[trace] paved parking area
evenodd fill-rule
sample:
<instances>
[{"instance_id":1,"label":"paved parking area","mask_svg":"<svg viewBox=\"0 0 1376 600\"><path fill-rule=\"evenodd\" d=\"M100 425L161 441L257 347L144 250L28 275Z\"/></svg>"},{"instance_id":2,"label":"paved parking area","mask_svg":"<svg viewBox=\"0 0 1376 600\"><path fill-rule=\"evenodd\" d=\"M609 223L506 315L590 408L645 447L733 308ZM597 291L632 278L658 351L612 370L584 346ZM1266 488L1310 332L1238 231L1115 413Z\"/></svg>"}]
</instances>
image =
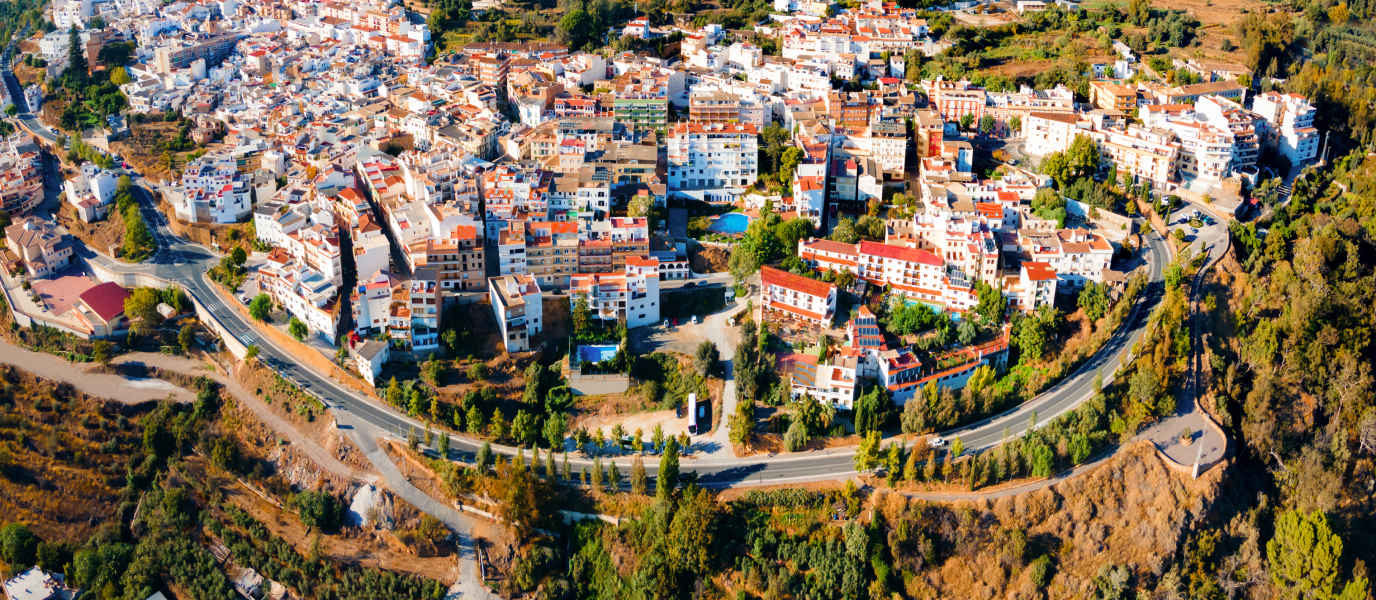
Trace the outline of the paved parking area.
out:
<instances>
[{"instance_id":1,"label":"paved parking area","mask_svg":"<svg viewBox=\"0 0 1376 600\"><path fill-rule=\"evenodd\" d=\"M703 323L693 324L685 319L680 319L678 325L674 325L672 318L667 326L662 323L630 330L630 348L637 354L645 354L657 351L669 351L692 355L700 343L708 338L706 329L710 325ZM703 320L703 316L699 316L699 321Z\"/></svg>"}]
</instances>

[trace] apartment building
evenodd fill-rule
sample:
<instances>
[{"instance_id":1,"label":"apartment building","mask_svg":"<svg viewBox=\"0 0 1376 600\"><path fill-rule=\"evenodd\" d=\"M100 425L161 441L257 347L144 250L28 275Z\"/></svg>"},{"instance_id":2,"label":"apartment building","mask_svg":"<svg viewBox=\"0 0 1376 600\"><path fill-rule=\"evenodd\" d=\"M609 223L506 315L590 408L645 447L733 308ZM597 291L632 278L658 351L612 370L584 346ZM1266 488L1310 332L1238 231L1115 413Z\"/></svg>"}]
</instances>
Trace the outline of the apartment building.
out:
<instances>
[{"instance_id":1,"label":"apartment building","mask_svg":"<svg viewBox=\"0 0 1376 600\"><path fill-rule=\"evenodd\" d=\"M391 268L390 257L391 245L382 228L370 214L364 214L359 218L357 226L352 229L352 247L355 271L360 274L368 274L380 271L386 271Z\"/></svg>"},{"instance_id":2,"label":"apartment building","mask_svg":"<svg viewBox=\"0 0 1376 600\"><path fill-rule=\"evenodd\" d=\"M1091 81L1090 86L1090 102L1099 108L1119 110L1130 113L1136 110L1138 93L1135 87L1110 81Z\"/></svg>"},{"instance_id":3,"label":"apartment building","mask_svg":"<svg viewBox=\"0 0 1376 600\"><path fill-rule=\"evenodd\" d=\"M938 255L924 249L865 241L853 245L826 240L799 240L799 257L816 270L850 271L866 281L878 285L887 285L897 293L930 306L964 312L978 303L973 287L973 282L963 270L952 268Z\"/></svg>"},{"instance_id":4,"label":"apartment building","mask_svg":"<svg viewBox=\"0 0 1376 600\"><path fill-rule=\"evenodd\" d=\"M905 172L908 138L906 125L901 121L876 121L868 124L868 140L870 148L870 156L888 176L892 180L902 180Z\"/></svg>"},{"instance_id":5,"label":"apartment building","mask_svg":"<svg viewBox=\"0 0 1376 600\"><path fill-rule=\"evenodd\" d=\"M45 278L64 270L71 262L74 250L74 244L70 235L61 232L55 224L33 217L28 217L13 223L5 229L5 245L14 258L8 259L4 267L9 272L21 267L31 278Z\"/></svg>"},{"instance_id":6,"label":"apartment building","mask_svg":"<svg viewBox=\"0 0 1376 600\"><path fill-rule=\"evenodd\" d=\"M385 270L374 270L368 276L360 277L350 296L351 307L356 336L362 338L384 335L389 330L391 309L397 289L401 282Z\"/></svg>"},{"instance_id":7,"label":"apartment building","mask_svg":"<svg viewBox=\"0 0 1376 600\"><path fill-rule=\"evenodd\" d=\"M1035 155L1042 156L1055 152L1062 152L1068 149L1076 136L1087 133L1092 123L1072 113L1032 112L1022 122L1022 134L1026 141L1024 146L1027 152Z\"/></svg>"},{"instance_id":8,"label":"apartment building","mask_svg":"<svg viewBox=\"0 0 1376 600\"><path fill-rule=\"evenodd\" d=\"M488 279L489 296L493 312L508 353L529 351L531 349L530 338L542 331L542 294L541 289L533 276L528 274L513 274L494 277Z\"/></svg>"},{"instance_id":9,"label":"apartment building","mask_svg":"<svg viewBox=\"0 0 1376 600\"><path fill-rule=\"evenodd\" d=\"M837 297L837 289L835 285L766 266L761 269L761 299L762 319L766 319L769 312L782 313L799 320L829 328L834 321Z\"/></svg>"},{"instance_id":10,"label":"apartment building","mask_svg":"<svg viewBox=\"0 0 1376 600\"><path fill-rule=\"evenodd\" d=\"M1046 263L1034 261L1021 262L1018 278L1009 277L1005 287L1005 296L1009 299L1009 308L1027 313L1036 311L1040 306L1054 306L1058 279L1055 270Z\"/></svg>"},{"instance_id":11,"label":"apartment building","mask_svg":"<svg viewBox=\"0 0 1376 600\"><path fill-rule=\"evenodd\" d=\"M544 289L563 289L568 287L572 276L579 272L579 255L578 222L526 222L525 227L525 270Z\"/></svg>"},{"instance_id":12,"label":"apartment building","mask_svg":"<svg viewBox=\"0 0 1376 600\"><path fill-rule=\"evenodd\" d=\"M1017 251L1024 264L1031 262L1045 265L1051 269L1058 281L1056 286L1066 292L1076 291L1089 281L1103 283L1103 273L1109 269L1114 252L1112 246L1102 235L1081 229L1062 229L1051 231L1039 231L1020 229L1017 234Z\"/></svg>"},{"instance_id":13,"label":"apartment building","mask_svg":"<svg viewBox=\"0 0 1376 600\"><path fill-rule=\"evenodd\" d=\"M593 317L600 320L621 322L629 329L657 323L660 317L659 259L635 256L628 258L622 271L615 273L593 273L573 275L570 280L570 296L586 298Z\"/></svg>"},{"instance_id":14,"label":"apartment building","mask_svg":"<svg viewBox=\"0 0 1376 600\"><path fill-rule=\"evenodd\" d=\"M1262 116L1246 109L1238 102L1219 96L1203 96L1196 101L1196 114L1202 117L1212 126L1229 131L1233 137L1233 147L1229 167L1235 173L1255 173L1255 166L1259 156L1261 144L1268 125Z\"/></svg>"},{"instance_id":15,"label":"apartment building","mask_svg":"<svg viewBox=\"0 0 1376 600\"><path fill-rule=\"evenodd\" d=\"M336 286L343 285L342 250L340 243L338 228L334 226L332 215L327 211L316 211L323 214L324 218L311 226L298 229L283 236L281 248L286 250L289 255L307 267L319 273Z\"/></svg>"},{"instance_id":16,"label":"apartment building","mask_svg":"<svg viewBox=\"0 0 1376 600\"><path fill-rule=\"evenodd\" d=\"M622 124L629 130L638 132L651 131L663 134L667 125L669 76L650 68L637 71L628 71L613 81L613 113L615 121Z\"/></svg>"},{"instance_id":17,"label":"apartment building","mask_svg":"<svg viewBox=\"0 0 1376 600\"><path fill-rule=\"evenodd\" d=\"M153 49L153 63L157 71L164 75L170 75L174 70L187 68L199 60L204 60L207 67L218 67L235 48L239 37L238 33L231 32L222 34L188 34L180 38L159 40L160 45Z\"/></svg>"},{"instance_id":18,"label":"apartment building","mask_svg":"<svg viewBox=\"0 0 1376 600\"><path fill-rule=\"evenodd\" d=\"M394 348L405 351L420 352L438 351L443 302L438 269L434 267L422 267L413 272L411 281L399 287L404 292L393 297L401 302L394 302L390 312L389 332Z\"/></svg>"},{"instance_id":19,"label":"apartment building","mask_svg":"<svg viewBox=\"0 0 1376 600\"><path fill-rule=\"evenodd\" d=\"M1234 147L1234 136L1230 131L1213 126L1201 119L1192 118L1188 120L1169 120L1165 122L1164 128L1171 130L1179 140L1181 151L1178 163L1178 172L1183 179L1219 182L1233 175L1231 167Z\"/></svg>"},{"instance_id":20,"label":"apartment building","mask_svg":"<svg viewBox=\"0 0 1376 600\"><path fill-rule=\"evenodd\" d=\"M923 81L921 85L925 88L929 101L929 105L937 111L946 122L957 122L965 115L971 115L976 124L984 114L987 103L986 91L967 81L947 81L939 78L932 81Z\"/></svg>"},{"instance_id":21,"label":"apartment building","mask_svg":"<svg viewBox=\"0 0 1376 600\"><path fill-rule=\"evenodd\" d=\"M42 202L45 176L41 164L39 147L26 136L13 136L8 140L0 142L0 209L13 217L21 216L29 213Z\"/></svg>"},{"instance_id":22,"label":"apartment building","mask_svg":"<svg viewBox=\"0 0 1376 600\"><path fill-rule=\"evenodd\" d=\"M649 256L649 239L648 220L643 217L614 217L603 221L582 221L579 228L578 259L579 273L611 273L622 272L633 258Z\"/></svg>"},{"instance_id":23,"label":"apartment building","mask_svg":"<svg viewBox=\"0 0 1376 600\"><path fill-rule=\"evenodd\" d=\"M430 237L407 248L408 261L415 267L431 267L437 269L437 277L442 291L449 293L481 291L485 277L485 249L481 229L473 225L454 225L443 235Z\"/></svg>"},{"instance_id":24,"label":"apartment building","mask_svg":"<svg viewBox=\"0 0 1376 600\"><path fill-rule=\"evenodd\" d=\"M730 200L755 183L758 177L758 129L752 124L676 123L673 128L668 141L668 188L670 192L705 200Z\"/></svg>"},{"instance_id":25,"label":"apartment building","mask_svg":"<svg viewBox=\"0 0 1376 600\"><path fill-rule=\"evenodd\" d=\"M689 99L689 120L693 122L732 124L741 122L741 100L739 95L725 92L716 91L706 93L692 94Z\"/></svg>"},{"instance_id":26,"label":"apartment building","mask_svg":"<svg viewBox=\"0 0 1376 600\"><path fill-rule=\"evenodd\" d=\"M1162 128L1132 126L1126 130L1108 129L1094 132L1094 136L1098 142L1102 159L1114 163L1118 173L1132 176L1139 182L1150 182L1153 188L1161 190L1173 190L1176 177L1176 166L1180 152L1180 146L1172 132Z\"/></svg>"},{"instance_id":27,"label":"apartment building","mask_svg":"<svg viewBox=\"0 0 1376 600\"><path fill-rule=\"evenodd\" d=\"M1253 102L1253 111L1263 116L1269 124L1268 129L1267 144L1275 148L1295 165L1305 164L1317 157L1320 143L1320 134L1313 124L1314 118L1317 111L1307 98L1296 94L1284 94L1272 91L1258 95Z\"/></svg>"},{"instance_id":28,"label":"apartment building","mask_svg":"<svg viewBox=\"0 0 1376 600\"><path fill-rule=\"evenodd\" d=\"M276 248L268 255L266 263L259 268L258 275L260 289L266 292L276 304L307 325L308 329L330 343L334 343L339 320L339 288L325 276L295 259L283 248Z\"/></svg>"},{"instance_id":29,"label":"apartment building","mask_svg":"<svg viewBox=\"0 0 1376 600\"><path fill-rule=\"evenodd\" d=\"M470 58L475 65L478 78L481 83L499 91L505 92L507 88L507 78L509 74L511 63L510 57L503 53L489 53Z\"/></svg>"}]
</instances>

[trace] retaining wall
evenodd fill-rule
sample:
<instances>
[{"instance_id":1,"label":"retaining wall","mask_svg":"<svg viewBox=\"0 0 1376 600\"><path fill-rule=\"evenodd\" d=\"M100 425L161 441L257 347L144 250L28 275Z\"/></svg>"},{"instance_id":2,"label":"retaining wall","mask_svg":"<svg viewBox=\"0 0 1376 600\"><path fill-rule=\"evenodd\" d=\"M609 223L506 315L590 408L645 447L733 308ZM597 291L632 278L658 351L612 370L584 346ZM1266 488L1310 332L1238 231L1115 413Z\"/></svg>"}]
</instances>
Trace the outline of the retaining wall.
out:
<instances>
[{"instance_id":1,"label":"retaining wall","mask_svg":"<svg viewBox=\"0 0 1376 600\"><path fill-rule=\"evenodd\" d=\"M270 339L273 344L290 353L293 358L306 363L319 372L328 374L332 379L345 385L378 401L383 401L375 389L357 376L341 367L315 349L295 339L274 327L256 322L249 313L248 308L221 288L213 284L211 286L219 296L222 304L232 307L251 325L254 331Z\"/></svg>"}]
</instances>

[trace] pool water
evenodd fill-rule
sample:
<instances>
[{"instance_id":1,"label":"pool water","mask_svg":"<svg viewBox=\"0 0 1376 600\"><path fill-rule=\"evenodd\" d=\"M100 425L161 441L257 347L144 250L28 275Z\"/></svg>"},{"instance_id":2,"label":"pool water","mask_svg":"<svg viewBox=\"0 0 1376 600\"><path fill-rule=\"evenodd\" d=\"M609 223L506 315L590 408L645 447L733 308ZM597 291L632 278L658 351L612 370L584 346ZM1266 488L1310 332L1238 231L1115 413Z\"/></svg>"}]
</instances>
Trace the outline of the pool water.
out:
<instances>
[{"instance_id":1,"label":"pool water","mask_svg":"<svg viewBox=\"0 0 1376 600\"><path fill-rule=\"evenodd\" d=\"M616 355L618 348L617 346L580 346L578 349L579 360L594 363L613 359Z\"/></svg>"},{"instance_id":2,"label":"pool water","mask_svg":"<svg viewBox=\"0 0 1376 600\"><path fill-rule=\"evenodd\" d=\"M751 222L751 218L744 214L740 213L728 213L719 217L710 224L708 228L711 231L726 234L737 234L744 233Z\"/></svg>"}]
</instances>

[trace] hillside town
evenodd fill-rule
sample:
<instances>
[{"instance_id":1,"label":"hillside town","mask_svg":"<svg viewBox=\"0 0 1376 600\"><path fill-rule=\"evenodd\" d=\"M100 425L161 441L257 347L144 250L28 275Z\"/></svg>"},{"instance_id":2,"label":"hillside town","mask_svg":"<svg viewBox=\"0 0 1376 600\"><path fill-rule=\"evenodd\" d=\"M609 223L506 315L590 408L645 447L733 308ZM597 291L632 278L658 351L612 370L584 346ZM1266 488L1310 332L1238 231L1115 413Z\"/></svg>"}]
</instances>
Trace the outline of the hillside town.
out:
<instances>
[{"instance_id":1,"label":"hillside town","mask_svg":"<svg viewBox=\"0 0 1376 600\"><path fill-rule=\"evenodd\" d=\"M1086 571L1070 556L1106 549L1104 532L1029 539L1030 524L996 528L998 542L1018 549L980 594L933 573L933 561L956 564L952 530L1013 517L987 510L910 531L889 513L920 522L914 502L985 501L1039 493L1108 464L1171 479L1173 487L1218 485L1238 452L1269 452L1292 479L1277 442L1239 450L1237 439L1262 431L1246 381L1271 386L1271 358L1291 352L1267 319L1294 318L1259 280L1281 272L1355 303L1362 287L1321 283L1325 277L1362 277L1366 227L1365 134L1323 115L1337 86L1309 85L1288 53L1256 41L1270 21L1238 17L1238 44L1205 42L1199 15L1138 0L1092 6L1069 0L921 2L781 0L727 3L480 0L17 0L0 62L0 276L6 313L4 391L40 389L17 374L61 380L70 406L111 398L168 401L157 408L91 409L81 427L112 436L74 455L101 471L120 528L91 545L165 542L196 532L160 569L108 558L123 579L43 556L83 557L76 544L17 556L0 543L6 598L139 597L372 597L387 585L392 598L687 598L651 580L706 598L832 600L952 597L1089 597L1088 591L1156 585L1193 567L1182 547L1217 543L1173 531L1138 537L1172 541L1150 555ZM683 527L730 528L714 494L746 485L762 488L730 498L768 518L740 517L740 551L717 559L614 535L663 509L665 544L693 544ZM59 437L0 436L0 476L19 455L65 456ZM1301 464L1344 464L1369 451L1366 437L1330 435ZM413 579L377 587L367 578L403 562ZM1368 422L1341 407L1306 424ZM57 415L62 399L0 403ZM1320 10L1335 27L1362 7ZM284 570L308 546L316 569ZM1362 387L1370 378L1345 365L1341 380ZM675 556L657 575L636 560ZM1292 247L1310 263L1278 269ZM635 545L635 565L604 562Z\"/></svg>"}]
</instances>

